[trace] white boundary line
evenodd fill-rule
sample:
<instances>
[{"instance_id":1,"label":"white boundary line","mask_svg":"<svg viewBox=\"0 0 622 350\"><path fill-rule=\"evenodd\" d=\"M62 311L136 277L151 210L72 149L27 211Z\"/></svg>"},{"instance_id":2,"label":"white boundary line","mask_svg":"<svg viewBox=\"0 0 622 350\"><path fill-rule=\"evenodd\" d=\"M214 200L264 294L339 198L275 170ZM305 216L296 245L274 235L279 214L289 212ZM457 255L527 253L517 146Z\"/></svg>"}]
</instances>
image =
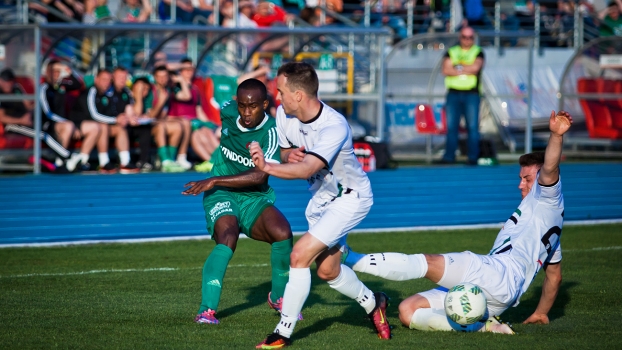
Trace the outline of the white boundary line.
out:
<instances>
[{"instance_id":1,"label":"white boundary line","mask_svg":"<svg viewBox=\"0 0 622 350\"><path fill-rule=\"evenodd\" d=\"M65 276L70 276L94 274L103 273L114 273L137 272L168 271L191 270L202 269L202 267L186 268L180 268L163 267L159 268L133 269L105 269L84 271L60 273L38 273L15 275L0 276L0 279L34 277ZM228 268L247 267L265 267L270 265L268 264L233 264L228 266Z\"/></svg>"},{"instance_id":2,"label":"white boundary line","mask_svg":"<svg viewBox=\"0 0 622 350\"><path fill-rule=\"evenodd\" d=\"M148 238L126 239L98 240L88 240L57 242L34 243L0 244L0 248L27 247L50 247L80 245L91 244L114 243L135 243L158 242L193 240L201 240L210 239L211 235L199 235L195 236L186 236L168 237ZM434 226L417 226L407 227L387 228L357 229L349 232L353 234L362 233L371 233L376 232L380 233L395 232L418 231L466 230L492 228L499 228L503 226L504 222L497 223L464 225ZM602 224L607 224L622 223L622 218L620 219L588 220L580 220L564 222L564 226L584 226ZM301 235L306 232L294 232L293 235ZM240 234L240 238L247 238L246 235Z\"/></svg>"}]
</instances>

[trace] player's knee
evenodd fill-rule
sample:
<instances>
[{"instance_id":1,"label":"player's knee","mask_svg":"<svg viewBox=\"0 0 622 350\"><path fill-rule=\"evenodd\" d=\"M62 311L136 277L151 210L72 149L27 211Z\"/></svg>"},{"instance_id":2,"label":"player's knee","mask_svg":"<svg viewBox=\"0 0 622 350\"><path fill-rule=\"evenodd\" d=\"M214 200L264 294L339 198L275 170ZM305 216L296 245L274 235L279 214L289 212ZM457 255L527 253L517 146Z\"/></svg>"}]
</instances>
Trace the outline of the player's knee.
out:
<instances>
[{"instance_id":1,"label":"player's knee","mask_svg":"<svg viewBox=\"0 0 622 350\"><path fill-rule=\"evenodd\" d=\"M298 249L294 248L290 255L290 266L296 268L305 268L310 266L311 265L306 262L306 258L304 253Z\"/></svg>"},{"instance_id":2,"label":"player's knee","mask_svg":"<svg viewBox=\"0 0 622 350\"><path fill-rule=\"evenodd\" d=\"M317 268L317 274L319 278L325 281L332 281L338 278L339 276L339 269L332 267L328 267L322 266Z\"/></svg>"},{"instance_id":3,"label":"player's knee","mask_svg":"<svg viewBox=\"0 0 622 350\"><path fill-rule=\"evenodd\" d=\"M402 324L405 326L409 327L414 313L417 309L417 307L411 303L407 302L407 300L403 300L400 304L398 308L399 312L399 318Z\"/></svg>"}]
</instances>

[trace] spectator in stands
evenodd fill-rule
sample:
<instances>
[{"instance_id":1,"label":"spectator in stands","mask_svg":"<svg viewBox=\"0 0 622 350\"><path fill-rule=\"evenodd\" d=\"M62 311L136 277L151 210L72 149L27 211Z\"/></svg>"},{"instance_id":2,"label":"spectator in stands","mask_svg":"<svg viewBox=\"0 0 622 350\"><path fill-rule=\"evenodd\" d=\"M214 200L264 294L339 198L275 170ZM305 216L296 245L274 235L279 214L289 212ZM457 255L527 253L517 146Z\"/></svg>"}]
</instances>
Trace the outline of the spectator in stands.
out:
<instances>
[{"instance_id":1,"label":"spectator in stands","mask_svg":"<svg viewBox=\"0 0 622 350\"><path fill-rule=\"evenodd\" d=\"M48 62L46 69L45 80L40 87L39 97L43 119L42 130L56 137L64 149L68 149L70 143L73 138L84 138L80 153L74 153L69 159L63 160L58 156L55 165L58 167L65 166L69 172L73 172L78 164L81 158L80 154L86 153L86 159L84 163L88 162L88 155L93 148L99 136L101 130L98 124L94 122L84 123L77 130L74 123L68 119L67 106L67 93L74 91L78 92L83 88L82 83L67 65L62 64L59 60L53 59Z\"/></svg>"},{"instance_id":2,"label":"spectator in stands","mask_svg":"<svg viewBox=\"0 0 622 350\"><path fill-rule=\"evenodd\" d=\"M219 128L209 121L201 105L200 91L192 82L194 77L195 69L191 60L185 57L180 63L179 76L175 76L176 82L175 91L183 92L183 94L176 94L171 101L168 118L174 118L182 124L183 135L176 162L187 170L191 168L193 164L188 161L187 156L188 147L191 141L193 151L204 161L194 169L198 171L207 172L211 170L212 163L210 161L213 152L219 144L219 140L215 133Z\"/></svg>"},{"instance_id":3,"label":"spectator in stands","mask_svg":"<svg viewBox=\"0 0 622 350\"><path fill-rule=\"evenodd\" d=\"M187 171L173 160L175 156L183 134L182 126L180 122L172 118L167 118L171 97L174 93L170 85L170 73L165 65L157 65L153 71L154 83L149 92L145 95L144 90L146 86L143 84L135 84L134 93L136 100L135 108L142 106L141 110L155 120L155 124L152 130L157 148L157 153L161 163L161 168L163 172L182 172ZM180 98L184 97L183 91L178 91ZM142 100L138 96L147 96Z\"/></svg>"},{"instance_id":4,"label":"spectator in stands","mask_svg":"<svg viewBox=\"0 0 622 350\"><path fill-rule=\"evenodd\" d=\"M0 123L4 125L4 131L34 138L36 132L33 128L32 105L32 101L20 100L16 101L0 101ZM0 95L6 94L15 95L24 95L26 93L22 86L16 82L16 77L14 73L9 67L0 72ZM42 132L40 138L55 152L58 157L65 159L69 156L69 151L61 145L49 134ZM56 171L57 167L54 164L42 159L41 164L44 168L50 171ZM57 169L62 173L64 167Z\"/></svg>"},{"instance_id":5,"label":"spectator in stands","mask_svg":"<svg viewBox=\"0 0 622 350\"><path fill-rule=\"evenodd\" d=\"M193 23L199 17L205 19L209 18L213 10L213 4L212 0L176 0L176 17L174 21L184 23ZM167 20L171 18L171 0L162 0L159 5L159 11L160 19Z\"/></svg>"},{"instance_id":6,"label":"spectator in stands","mask_svg":"<svg viewBox=\"0 0 622 350\"><path fill-rule=\"evenodd\" d=\"M461 115L465 116L468 132L468 157L467 164L476 166L479 156L479 138L480 76L484 61L484 54L481 48L474 44L475 32L471 27L463 27L460 32L459 44L449 48L443 59L442 71L445 76L445 85L448 90L446 99L447 133L446 137L445 154L439 163L448 164L455 163L455 155L458 144L458 132Z\"/></svg>"},{"instance_id":7,"label":"spectator in stands","mask_svg":"<svg viewBox=\"0 0 622 350\"><path fill-rule=\"evenodd\" d=\"M622 36L622 0L616 0L608 3L607 9L602 10L599 14L599 19L601 19L601 23L599 27L599 32L601 37L612 36Z\"/></svg>"},{"instance_id":8,"label":"spectator in stands","mask_svg":"<svg viewBox=\"0 0 622 350\"><path fill-rule=\"evenodd\" d=\"M140 118L143 114L135 112L133 95L128 86L128 73L126 69L122 67L116 67L113 71L113 84L112 88L113 92L111 99L111 115L118 115L125 114L128 120L127 131L130 144L138 141L139 145L140 157L138 168L144 172L150 172L153 168L150 162L151 150L151 146L152 120Z\"/></svg>"},{"instance_id":9,"label":"spectator in stands","mask_svg":"<svg viewBox=\"0 0 622 350\"><path fill-rule=\"evenodd\" d=\"M140 23L149 21L149 17L152 10L151 5L149 0L122 0L122 1L117 13L117 19L122 22Z\"/></svg>"},{"instance_id":10,"label":"spectator in stands","mask_svg":"<svg viewBox=\"0 0 622 350\"><path fill-rule=\"evenodd\" d=\"M92 120L99 123L102 130L100 137L97 143L100 173L111 174L118 171L122 174L128 174L140 172L130 161L129 144L126 126L129 120L128 115L124 113L113 115L112 98L113 94L112 83L112 75L110 71L102 69L98 71L94 81L94 86L83 92L81 94L71 110L70 117L75 124L79 125L84 122ZM108 153L108 141L109 136L114 137L120 161L120 168L118 169L111 163Z\"/></svg>"},{"instance_id":11,"label":"spectator in stands","mask_svg":"<svg viewBox=\"0 0 622 350\"><path fill-rule=\"evenodd\" d=\"M290 17L287 13L282 7L278 6L271 2L266 0L261 0L258 4L256 9L252 17L259 27L267 27L275 25L282 25L286 24Z\"/></svg>"},{"instance_id":12,"label":"spectator in stands","mask_svg":"<svg viewBox=\"0 0 622 350\"><path fill-rule=\"evenodd\" d=\"M507 0L499 0L500 6L502 28L506 31L518 31L520 27L520 22L516 14L516 2ZM517 38L510 38L505 41L511 45L509 46L516 46L517 42Z\"/></svg>"},{"instance_id":13,"label":"spectator in stands","mask_svg":"<svg viewBox=\"0 0 622 350\"><path fill-rule=\"evenodd\" d=\"M463 14L463 20L462 27L467 25L473 28L482 29L488 29L492 28L492 24L488 17L481 0L462 0Z\"/></svg>"},{"instance_id":14,"label":"spectator in stands","mask_svg":"<svg viewBox=\"0 0 622 350\"><path fill-rule=\"evenodd\" d=\"M49 6L56 11L55 12L49 11L47 14L47 20L49 23L58 22L64 22L75 21L82 22L82 16L84 12L84 4L78 0L42 0L43 3Z\"/></svg>"}]
</instances>

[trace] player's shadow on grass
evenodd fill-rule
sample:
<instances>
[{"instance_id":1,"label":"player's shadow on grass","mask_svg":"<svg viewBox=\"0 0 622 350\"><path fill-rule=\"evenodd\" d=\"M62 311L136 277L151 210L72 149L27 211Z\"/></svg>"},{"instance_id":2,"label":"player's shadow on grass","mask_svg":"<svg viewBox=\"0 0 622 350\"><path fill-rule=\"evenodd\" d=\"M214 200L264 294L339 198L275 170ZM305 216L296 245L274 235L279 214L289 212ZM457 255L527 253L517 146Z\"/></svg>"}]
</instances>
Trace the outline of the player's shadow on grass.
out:
<instances>
[{"instance_id":1,"label":"player's shadow on grass","mask_svg":"<svg viewBox=\"0 0 622 350\"><path fill-rule=\"evenodd\" d=\"M515 308L510 308L502 314L502 319L511 323L521 323L529 317L535 310L539 302L541 294L541 284L531 286L533 290L529 299L521 300L519 306ZM571 298L569 290L579 285L579 282L562 282L555 302L548 315L550 321L563 317L565 314L566 305L570 302Z\"/></svg>"},{"instance_id":2,"label":"player's shadow on grass","mask_svg":"<svg viewBox=\"0 0 622 350\"><path fill-rule=\"evenodd\" d=\"M219 311L219 316L223 318L231 316L241 311L247 310L254 307L259 305L266 304L267 308L267 300L268 294L271 289L271 281L268 281L258 285L256 285L246 289L246 302Z\"/></svg>"}]
</instances>

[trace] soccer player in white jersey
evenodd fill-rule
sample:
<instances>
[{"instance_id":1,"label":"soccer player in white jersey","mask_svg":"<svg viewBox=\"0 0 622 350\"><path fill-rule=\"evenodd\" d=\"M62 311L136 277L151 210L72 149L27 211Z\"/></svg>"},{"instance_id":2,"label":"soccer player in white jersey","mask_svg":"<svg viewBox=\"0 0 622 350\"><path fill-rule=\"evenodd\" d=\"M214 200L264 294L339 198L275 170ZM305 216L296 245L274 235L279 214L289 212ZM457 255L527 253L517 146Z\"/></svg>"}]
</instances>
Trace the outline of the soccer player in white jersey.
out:
<instances>
[{"instance_id":1,"label":"soccer player in white jersey","mask_svg":"<svg viewBox=\"0 0 622 350\"><path fill-rule=\"evenodd\" d=\"M345 264L351 266L355 271L364 272L391 280L400 281L424 277L438 284L438 288L413 295L402 302L399 307L399 317L401 322L412 329L425 330L453 330L443 308L447 289L462 282L469 282L480 286L486 295L489 317L488 322L479 322L468 330L512 334L512 330L508 325L501 323L497 317L509 307L518 305L520 297L527 289L541 268L546 270L540 301L534 313L525 320L524 324L533 323L549 324L547 315L555 300L561 283L561 253L560 238L563 224L564 206L559 166L562 151L563 137L572 123L572 118L567 112L561 111L557 114L553 111L550 116L549 127L551 132L546 151L527 154L520 157L519 187L523 200L501 229L488 255L479 255L469 252L442 254L420 254L382 253L365 255L346 250Z\"/></svg>"},{"instance_id":2,"label":"soccer player in white jersey","mask_svg":"<svg viewBox=\"0 0 622 350\"><path fill-rule=\"evenodd\" d=\"M310 229L294 245L290 258L290 272L283 299L281 319L275 330L256 348L271 349L280 348L288 345L299 314L309 293L311 284L310 266L315 261L317 265L317 274L334 289L355 300L363 307L375 326L379 339L390 339L390 329L386 315L387 298L384 293L371 291L361 282L350 268L340 263L341 255L339 248L345 244L347 233L365 218L374 202L370 182L354 155L351 132L345 117L319 100L317 94L319 84L316 72L309 64L291 62L279 68L277 76L277 97L282 103L277 110L276 121L282 164L266 163L261 146L254 142L250 147L252 159L257 168L264 171L270 175L286 179L307 179L312 197L305 212Z\"/></svg>"}]
</instances>

